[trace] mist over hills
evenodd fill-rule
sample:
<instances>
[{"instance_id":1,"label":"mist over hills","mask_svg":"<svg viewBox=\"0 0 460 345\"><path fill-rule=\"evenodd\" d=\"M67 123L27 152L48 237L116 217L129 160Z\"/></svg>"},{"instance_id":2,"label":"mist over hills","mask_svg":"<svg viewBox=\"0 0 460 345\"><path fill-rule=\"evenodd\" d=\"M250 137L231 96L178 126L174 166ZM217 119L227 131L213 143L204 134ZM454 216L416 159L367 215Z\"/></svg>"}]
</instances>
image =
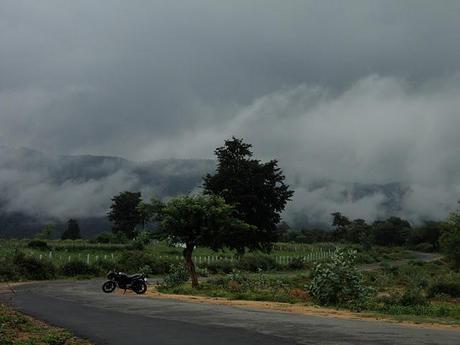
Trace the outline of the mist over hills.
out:
<instances>
[{"instance_id":1,"label":"mist over hills","mask_svg":"<svg viewBox=\"0 0 460 345\"><path fill-rule=\"evenodd\" d=\"M113 196L124 190L141 191L144 198L148 200L153 195L162 198L188 193L200 188L202 176L215 170L215 161L208 159L167 159L143 162L136 162L118 157L85 155L74 155L53 156L27 148L14 148L3 145L0 148L0 236L29 236L35 234L45 223L55 223L60 233L69 218L77 218L80 223L83 235L88 236L98 232L111 230L106 215ZM391 183L382 185L357 183L339 184L333 181L321 181L304 185L301 180L288 175L288 182L297 194L286 210L284 217L293 227L310 226L326 227L329 222L329 212L334 210L347 212L347 202L360 206L365 214L366 208L361 205L377 201L381 204L379 216L398 213L401 208L401 202L408 190L398 183ZM314 208L301 198L306 190L310 197L316 193L323 198L325 192L335 192L333 199L338 205ZM331 202L331 197L318 201L318 203Z\"/></svg>"},{"instance_id":2,"label":"mist over hills","mask_svg":"<svg viewBox=\"0 0 460 345\"><path fill-rule=\"evenodd\" d=\"M3 145L0 149L0 235L29 235L38 231L42 225L51 222L61 227L69 217L79 219L83 235L111 229L105 217L113 196L124 190L141 191L144 198L148 199L154 195L161 198L191 192L201 184L202 176L215 168L214 160L186 159L169 159L146 162L134 162L118 157L85 155L71 156L52 156L27 148L14 148Z\"/></svg>"}]
</instances>

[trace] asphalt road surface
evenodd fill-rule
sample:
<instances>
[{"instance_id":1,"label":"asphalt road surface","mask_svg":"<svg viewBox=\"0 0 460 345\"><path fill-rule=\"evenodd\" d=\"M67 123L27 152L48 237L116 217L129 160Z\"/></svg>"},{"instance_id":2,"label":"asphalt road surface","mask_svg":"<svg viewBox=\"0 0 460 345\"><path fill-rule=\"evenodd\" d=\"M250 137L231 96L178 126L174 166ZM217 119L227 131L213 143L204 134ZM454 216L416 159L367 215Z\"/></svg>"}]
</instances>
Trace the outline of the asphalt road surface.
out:
<instances>
[{"instance_id":1,"label":"asphalt road surface","mask_svg":"<svg viewBox=\"0 0 460 345\"><path fill-rule=\"evenodd\" d=\"M8 302L14 307L28 314L51 324L69 329L77 335L88 339L97 344L124 345L158 344L179 345L228 345L270 345L305 344L326 345L375 344L460 345L460 331L425 329L384 322L354 320L300 315L296 314L203 304L141 296L131 294L123 296L101 293L101 280L51 282L23 285L16 288L16 294L2 292L0 299Z\"/></svg>"}]
</instances>

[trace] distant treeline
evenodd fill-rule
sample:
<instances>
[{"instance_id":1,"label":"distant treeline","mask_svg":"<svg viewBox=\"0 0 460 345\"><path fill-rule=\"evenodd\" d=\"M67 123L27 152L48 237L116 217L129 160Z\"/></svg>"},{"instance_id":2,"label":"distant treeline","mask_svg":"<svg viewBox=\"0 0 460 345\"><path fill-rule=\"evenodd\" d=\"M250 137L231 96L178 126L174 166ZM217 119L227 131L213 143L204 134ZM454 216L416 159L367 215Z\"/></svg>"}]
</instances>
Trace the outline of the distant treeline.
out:
<instances>
[{"instance_id":1,"label":"distant treeline","mask_svg":"<svg viewBox=\"0 0 460 345\"><path fill-rule=\"evenodd\" d=\"M330 242L342 242L358 244L369 247L373 245L390 246L406 246L425 251L437 251L439 248L439 242L442 231L443 223L441 222L429 221L420 226L414 227L406 220L398 217L391 217L385 220L379 220L369 224L364 219L357 219L351 220L338 212L331 214L333 230L313 228L291 229L288 224L284 222L279 225L279 229L281 234L280 240L284 242L305 243Z\"/></svg>"}]
</instances>

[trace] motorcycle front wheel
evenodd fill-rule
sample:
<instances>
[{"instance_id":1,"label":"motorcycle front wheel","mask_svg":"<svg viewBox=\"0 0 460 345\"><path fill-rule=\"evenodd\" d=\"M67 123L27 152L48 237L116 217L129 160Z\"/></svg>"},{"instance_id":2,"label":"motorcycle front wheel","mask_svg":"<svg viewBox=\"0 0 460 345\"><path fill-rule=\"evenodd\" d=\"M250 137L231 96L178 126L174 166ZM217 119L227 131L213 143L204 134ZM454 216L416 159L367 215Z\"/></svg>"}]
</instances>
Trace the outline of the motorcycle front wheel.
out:
<instances>
[{"instance_id":1,"label":"motorcycle front wheel","mask_svg":"<svg viewBox=\"0 0 460 345\"><path fill-rule=\"evenodd\" d=\"M145 282L141 281L138 281L133 284L132 289L136 294L144 294L147 290L147 285Z\"/></svg>"},{"instance_id":2,"label":"motorcycle front wheel","mask_svg":"<svg viewBox=\"0 0 460 345\"><path fill-rule=\"evenodd\" d=\"M116 283L113 281L109 280L103 284L102 289L104 293L110 293L114 291L116 287Z\"/></svg>"}]
</instances>

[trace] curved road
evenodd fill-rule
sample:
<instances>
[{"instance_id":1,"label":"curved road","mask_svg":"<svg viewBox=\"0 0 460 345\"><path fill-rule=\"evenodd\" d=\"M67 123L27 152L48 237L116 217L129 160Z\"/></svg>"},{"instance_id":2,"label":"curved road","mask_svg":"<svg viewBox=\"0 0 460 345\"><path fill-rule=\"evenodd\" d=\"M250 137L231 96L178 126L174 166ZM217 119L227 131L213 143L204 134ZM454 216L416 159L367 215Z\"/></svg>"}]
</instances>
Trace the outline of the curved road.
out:
<instances>
[{"instance_id":1,"label":"curved road","mask_svg":"<svg viewBox=\"0 0 460 345\"><path fill-rule=\"evenodd\" d=\"M129 294L124 296L103 294L100 289L101 280L49 282L23 285L16 288L16 293L4 292L0 294L0 300L8 302L21 311L51 324L72 330L76 335L86 338L97 344L126 345L158 344L183 345L224 345L235 344L254 345L258 344L269 345L305 344L326 345L376 344L381 345L399 344L406 345L460 345L460 332L447 330L424 329L383 322L339 319L251 309L238 308L220 305L211 305L164 299L151 298Z\"/></svg>"}]
</instances>

